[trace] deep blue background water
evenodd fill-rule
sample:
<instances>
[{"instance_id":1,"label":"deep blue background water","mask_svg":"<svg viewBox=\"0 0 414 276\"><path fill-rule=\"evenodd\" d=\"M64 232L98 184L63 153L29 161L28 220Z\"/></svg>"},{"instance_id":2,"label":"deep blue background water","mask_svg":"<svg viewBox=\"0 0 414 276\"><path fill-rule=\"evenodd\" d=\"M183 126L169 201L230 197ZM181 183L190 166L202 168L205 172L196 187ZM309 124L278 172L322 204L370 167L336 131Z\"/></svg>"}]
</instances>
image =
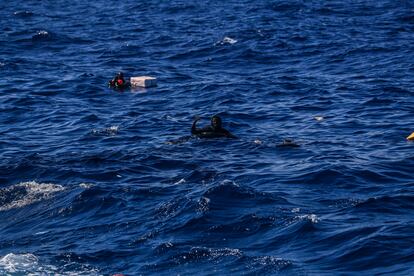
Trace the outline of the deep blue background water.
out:
<instances>
[{"instance_id":1,"label":"deep blue background water","mask_svg":"<svg viewBox=\"0 0 414 276\"><path fill-rule=\"evenodd\" d=\"M159 1L64 1L14 1L0 3L0 250L0 274L148 274L171 275L272 274L307 275L330 274L414 274L414 163L413 144L404 139L414 130L413 110L414 52L414 3L410 1ZM189 135L193 116L200 115L205 125L212 114L221 114L226 128L238 136L240 140L219 140L179 139ZM129 76L150 75L158 78L159 87L120 92L106 89L107 82L119 70ZM301 146L293 148L277 146L287 137Z\"/></svg>"}]
</instances>

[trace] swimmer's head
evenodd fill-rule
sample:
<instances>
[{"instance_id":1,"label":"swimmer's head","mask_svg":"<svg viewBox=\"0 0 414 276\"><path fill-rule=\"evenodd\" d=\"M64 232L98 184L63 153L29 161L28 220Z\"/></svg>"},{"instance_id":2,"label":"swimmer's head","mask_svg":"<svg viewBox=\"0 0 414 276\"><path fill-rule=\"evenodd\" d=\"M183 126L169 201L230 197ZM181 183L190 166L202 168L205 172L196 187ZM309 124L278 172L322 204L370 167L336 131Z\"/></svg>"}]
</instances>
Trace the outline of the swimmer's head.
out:
<instances>
[{"instance_id":1,"label":"swimmer's head","mask_svg":"<svg viewBox=\"0 0 414 276\"><path fill-rule=\"evenodd\" d=\"M120 71L117 75L118 78L123 78L123 73L121 72Z\"/></svg>"},{"instance_id":2,"label":"swimmer's head","mask_svg":"<svg viewBox=\"0 0 414 276\"><path fill-rule=\"evenodd\" d=\"M215 117L214 115L211 119L211 125L213 128L214 129L220 129L222 126L222 121L220 117L215 115Z\"/></svg>"}]
</instances>

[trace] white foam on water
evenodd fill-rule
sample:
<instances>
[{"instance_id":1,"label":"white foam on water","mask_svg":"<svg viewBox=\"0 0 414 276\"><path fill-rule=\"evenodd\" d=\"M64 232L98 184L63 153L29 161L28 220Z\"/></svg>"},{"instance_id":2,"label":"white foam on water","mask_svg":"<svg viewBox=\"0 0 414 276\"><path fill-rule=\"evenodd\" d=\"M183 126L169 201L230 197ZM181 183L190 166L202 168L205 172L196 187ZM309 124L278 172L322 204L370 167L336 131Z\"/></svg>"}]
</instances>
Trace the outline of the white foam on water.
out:
<instances>
[{"instance_id":1,"label":"white foam on water","mask_svg":"<svg viewBox=\"0 0 414 276\"><path fill-rule=\"evenodd\" d=\"M21 198L17 198L11 202L4 205L0 206L0 211L5 211L16 208L20 208L28 205L48 199L52 197L56 193L64 190L65 188L60 185L48 183L38 183L35 181L31 181L29 182L25 182L2 189L0 191L3 194L12 196L15 191L19 191L23 188L26 193Z\"/></svg>"},{"instance_id":2,"label":"white foam on water","mask_svg":"<svg viewBox=\"0 0 414 276\"><path fill-rule=\"evenodd\" d=\"M171 242L168 242L165 244L167 248L170 248L174 246L175 245Z\"/></svg>"},{"instance_id":3,"label":"white foam on water","mask_svg":"<svg viewBox=\"0 0 414 276\"><path fill-rule=\"evenodd\" d=\"M119 130L119 126L115 125L114 125L107 128L99 129L94 129L92 130L92 134L97 135L104 135L113 136L117 134Z\"/></svg>"},{"instance_id":4,"label":"white foam on water","mask_svg":"<svg viewBox=\"0 0 414 276\"><path fill-rule=\"evenodd\" d=\"M90 189L89 188L93 187L93 184L87 183L81 183L80 185L79 183L79 187L86 189Z\"/></svg>"},{"instance_id":5,"label":"white foam on water","mask_svg":"<svg viewBox=\"0 0 414 276\"><path fill-rule=\"evenodd\" d=\"M256 139L255 138L254 143L259 145L263 143L264 142L258 139Z\"/></svg>"},{"instance_id":6,"label":"white foam on water","mask_svg":"<svg viewBox=\"0 0 414 276\"><path fill-rule=\"evenodd\" d=\"M363 202L365 200L353 198L347 198L345 199L339 199L334 201L333 204L330 204L329 207L334 208L344 208L353 207Z\"/></svg>"},{"instance_id":7,"label":"white foam on water","mask_svg":"<svg viewBox=\"0 0 414 276\"><path fill-rule=\"evenodd\" d=\"M222 41L224 44L231 44L231 45L236 43L239 42L235 39L228 37L224 37Z\"/></svg>"},{"instance_id":8,"label":"white foam on water","mask_svg":"<svg viewBox=\"0 0 414 276\"><path fill-rule=\"evenodd\" d=\"M225 37L221 40L215 43L216 47L218 45L232 45L238 42L237 40L230 37L226 37L228 36Z\"/></svg>"},{"instance_id":9,"label":"white foam on water","mask_svg":"<svg viewBox=\"0 0 414 276\"><path fill-rule=\"evenodd\" d=\"M222 185L230 185L236 187L240 187L240 185L235 182L235 181L227 179L225 179L219 184Z\"/></svg>"},{"instance_id":10,"label":"white foam on water","mask_svg":"<svg viewBox=\"0 0 414 276\"><path fill-rule=\"evenodd\" d=\"M48 231L41 231L34 234L35 235L42 235L50 232Z\"/></svg>"},{"instance_id":11,"label":"white foam on water","mask_svg":"<svg viewBox=\"0 0 414 276\"><path fill-rule=\"evenodd\" d=\"M10 253L2 257L0 255L0 275L8 275L12 274L21 275L28 275L32 276L37 275L99 275L99 271L96 269L88 267L85 267L85 265L80 265L80 271L62 271L62 269L52 265L41 264L37 256L33 254L29 253L23 254L18 254Z\"/></svg>"},{"instance_id":12,"label":"white foam on water","mask_svg":"<svg viewBox=\"0 0 414 276\"><path fill-rule=\"evenodd\" d=\"M296 223L300 221L309 221L313 224L316 224L320 222L322 220L317 215L313 214L304 214L302 215L297 215L293 217L286 218L283 224L285 225L283 226L288 226ZM291 209L292 213L297 213L296 210L292 210Z\"/></svg>"},{"instance_id":13,"label":"white foam on water","mask_svg":"<svg viewBox=\"0 0 414 276\"><path fill-rule=\"evenodd\" d=\"M210 248L196 247L192 247L190 251L191 254L196 254L200 257L208 258L212 259L216 259L229 256L240 257L244 256L243 255L242 251L238 249L232 248Z\"/></svg>"},{"instance_id":14,"label":"white foam on water","mask_svg":"<svg viewBox=\"0 0 414 276\"><path fill-rule=\"evenodd\" d=\"M257 268L257 266L271 266L277 270L283 269L284 268L292 264L292 262L288 260L285 260L285 259L273 256L260 256L262 257L257 257L253 258L252 263L252 267L250 268Z\"/></svg>"},{"instance_id":15,"label":"white foam on water","mask_svg":"<svg viewBox=\"0 0 414 276\"><path fill-rule=\"evenodd\" d=\"M41 30L37 32L37 35L46 36L50 35L49 34L48 32L44 30Z\"/></svg>"},{"instance_id":16,"label":"white foam on water","mask_svg":"<svg viewBox=\"0 0 414 276\"><path fill-rule=\"evenodd\" d=\"M263 256L261 257L257 257L253 260L257 263L261 265L287 265L291 264L291 262L282 258L277 257L273 256Z\"/></svg>"},{"instance_id":17,"label":"white foam on water","mask_svg":"<svg viewBox=\"0 0 414 276\"><path fill-rule=\"evenodd\" d=\"M320 218L316 216L318 215L312 214L308 214L306 215L302 215L295 217L301 220L307 219L308 220L315 224L319 222L320 220Z\"/></svg>"},{"instance_id":18,"label":"white foam on water","mask_svg":"<svg viewBox=\"0 0 414 276\"><path fill-rule=\"evenodd\" d=\"M234 248L223 248L219 249L208 249L209 253L210 253L211 257L215 258L229 256L242 257L243 255L242 251L238 249Z\"/></svg>"},{"instance_id":19,"label":"white foam on water","mask_svg":"<svg viewBox=\"0 0 414 276\"><path fill-rule=\"evenodd\" d=\"M185 183L187 181L184 179L180 179L180 180L174 183L174 185L177 185Z\"/></svg>"},{"instance_id":20,"label":"white foam on water","mask_svg":"<svg viewBox=\"0 0 414 276\"><path fill-rule=\"evenodd\" d=\"M107 129L110 131L117 132L119 127L120 126L111 126Z\"/></svg>"},{"instance_id":21,"label":"white foam on water","mask_svg":"<svg viewBox=\"0 0 414 276\"><path fill-rule=\"evenodd\" d=\"M197 211L203 213L203 212L207 212L209 209L209 205L211 200L209 198L205 197L201 197L198 202L198 204Z\"/></svg>"},{"instance_id":22,"label":"white foam on water","mask_svg":"<svg viewBox=\"0 0 414 276\"><path fill-rule=\"evenodd\" d=\"M24 272L34 271L38 265L38 259L35 255L31 254L16 254L10 253L0 259L0 273L2 269L5 272L11 273Z\"/></svg>"},{"instance_id":23,"label":"white foam on water","mask_svg":"<svg viewBox=\"0 0 414 276\"><path fill-rule=\"evenodd\" d=\"M175 122L179 122L179 119L176 118L168 115L166 117L167 120Z\"/></svg>"}]
</instances>

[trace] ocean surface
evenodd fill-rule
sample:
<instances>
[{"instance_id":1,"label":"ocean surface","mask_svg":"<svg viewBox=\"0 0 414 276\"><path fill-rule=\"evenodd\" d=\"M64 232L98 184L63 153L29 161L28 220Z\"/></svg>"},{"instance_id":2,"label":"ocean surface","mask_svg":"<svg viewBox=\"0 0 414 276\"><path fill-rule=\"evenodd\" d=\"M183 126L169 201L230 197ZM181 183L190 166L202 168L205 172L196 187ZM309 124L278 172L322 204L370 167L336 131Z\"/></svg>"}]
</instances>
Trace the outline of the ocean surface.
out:
<instances>
[{"instance_id":1,"label":"ocean surface","mask_svg":"<svg viewBox=\"0 0 414 276\"><path fill-rule=\"evenodd\" d=\"M212 1L147 1L13 0L0 3L0 275L230 275L414 275L414 143L405 140L414 130L414 2L385 0L279 1ZM240 139L207 139L189 138L193 117L201 116L200 127L208 125L211 115L220 115L224 126ZM120 70L127 76L149 75L158 78L158 87L115 91L107 88L108 81ZM298 147L282 144L285 139L291 139Z\"/></svg>"}]
</instances>

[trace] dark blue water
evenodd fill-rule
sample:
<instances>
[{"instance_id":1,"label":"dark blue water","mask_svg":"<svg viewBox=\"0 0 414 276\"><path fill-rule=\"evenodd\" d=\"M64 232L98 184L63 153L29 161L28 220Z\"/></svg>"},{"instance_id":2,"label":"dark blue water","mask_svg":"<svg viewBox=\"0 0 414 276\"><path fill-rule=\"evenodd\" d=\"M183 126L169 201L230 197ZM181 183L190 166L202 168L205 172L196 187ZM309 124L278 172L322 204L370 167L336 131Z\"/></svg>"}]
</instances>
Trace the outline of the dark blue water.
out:
<instances>
[{"instance_id":1,"label":"dark blue water","mask_svg":"<svg viewBox=\"0 0 414 276\"><path fill-rule=\"evenodd\" d=\"M71 275L147 274L168 275L278 274L297 275L348 275L414 275L414 144L405 139L414 129L414 3L410 1L223 1L65 1L16 0L0 2L0 274ZM201 127L214 114L221 115L225 127L241 139L187 139L194 116L202 116ZM150 75L158 78L158 88L116 91L105 87L118 70L129 76ZM280 147L284 139L291 139L301 147Z\"/></svg>"}]
</instances>

